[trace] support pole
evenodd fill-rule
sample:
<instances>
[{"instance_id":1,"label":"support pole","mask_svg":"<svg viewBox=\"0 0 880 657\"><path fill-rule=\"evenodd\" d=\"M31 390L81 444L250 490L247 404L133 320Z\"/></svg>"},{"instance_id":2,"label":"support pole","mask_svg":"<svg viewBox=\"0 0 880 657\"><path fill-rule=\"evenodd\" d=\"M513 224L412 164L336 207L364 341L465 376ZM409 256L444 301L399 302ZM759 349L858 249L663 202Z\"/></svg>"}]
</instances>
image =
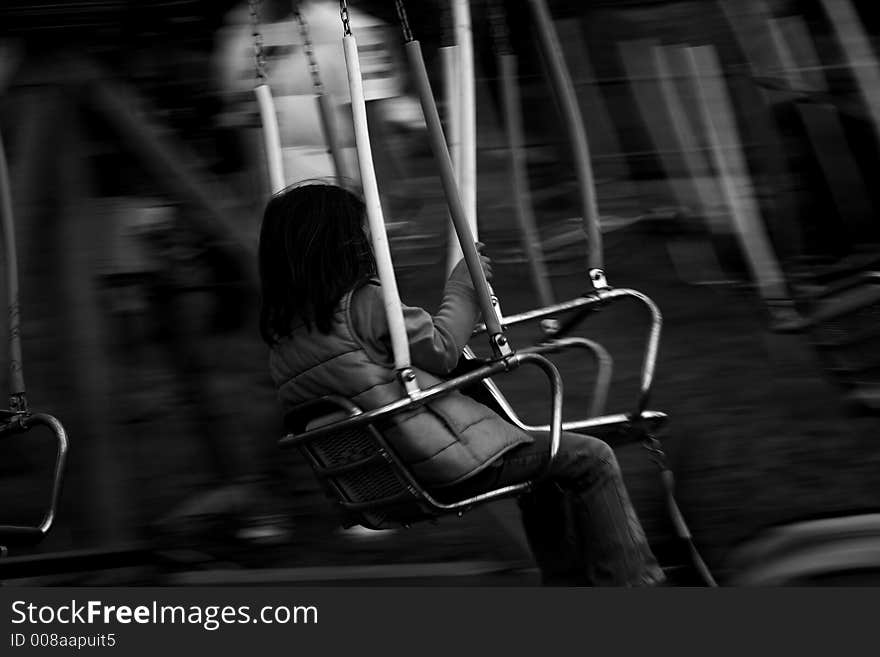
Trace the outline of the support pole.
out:
<instances>
[{"instance_id":1,"label":"support pole","mask_svg":"<svg viewBox=\"0 0 880 657\"><path fill-rule=\"evenodd\" d=\"M459 111L461 123L461 157L459 178L462 203L474 239L478 239L477 204L476 125L475 77L474 64L473 39L470 9L468 0L453 0L452 11L456 41L459 51Z\"/></svg>"},{"instance_id":2,"label":"support pole","mask_svg":"<svg viewBox=\"0 0 880 657\"><path fill-rule=\"evenodd\" d=\"M395 367L408 394L415 394L419 390L411 365L409 344L390 251L372 156L360 64L355 37L349 32L343 38L343 42L351 101L358 160L372 244L382 291L384 306L389 328Z\"/></svg>"},{"instance_id":3,"label":"support pole","mask_svg":"<svg viewBox=\"0 0 880 657\"><path fill-rule=\"evenodd\" d=\"M260 112L264 147L268 169L271 193L274 194L287 187L283 169L283 162L278 122L270 87L266 83L258 85L255 89Z\"/></svg>"},{"instance_id":4,"label":"support pole","mask_svg":"<svg viewBox=\"0 0 880 657\"><path fill-rule=\"evenodd\" d=\"M444 88L444 103L446 110L446 128L447 144L456 178L457 184L460 190L462 184L461 175L461 112L459 87L461 75L460 70L460 48L456 45L440 48L440 56L442 64ZM463 255L457 240L455 228L450 215L448 231L447 275Z\"/></svg>"},{"instance_id":5,"label":"support pole","mask_svg":"<svg viewBox=\"0 0 880 657\"><path fill-rule=\"evenodd\" d=\"M27 411L26 391L24 379L20 327L19 280L15 229L11 188L8 167L2 136L0 133L0 209L2 209L2 221L6 266L8 315L9 327L9 376L10 410L17 411Z\"/></svg>"},{"instance_id":6,"label":"support pole","mask_svg":"<svg viewBox=\"0 0 880 657\"><path fill-rule=\"evenodd\" d=\"M466 214L455 180L455 175L424 61L419 42L411 39L404 45L409 62L414 84L419 96L433 153L439 168L441 181L458 238L470 276L474 284L478 301L496 356L508 355L510 349L501 327L501 323L492 301L492 293L485 276Z\"/></svg>"}]
</instances>

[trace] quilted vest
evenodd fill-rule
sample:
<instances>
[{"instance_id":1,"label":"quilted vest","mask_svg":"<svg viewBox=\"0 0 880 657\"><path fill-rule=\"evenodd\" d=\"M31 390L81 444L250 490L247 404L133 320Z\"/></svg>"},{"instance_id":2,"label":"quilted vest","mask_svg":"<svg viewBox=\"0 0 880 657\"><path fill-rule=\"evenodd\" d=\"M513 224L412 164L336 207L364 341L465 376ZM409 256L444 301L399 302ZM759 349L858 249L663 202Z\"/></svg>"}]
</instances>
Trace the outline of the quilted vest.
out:
<instances>
[{"instance_id":1,"label":"quilted vest","mask_svg":"<svg viewBox=\"0 0 880 657\"><path fill-rule=\"evenodd\" d=\"M456 390L424 405L397 413L377 426L420 483L427 486L439 487L457 483L478 472L515 446L532 441L530 436L504 420L490 409ZM334 313L332 329L328 335L300 324L296 325L292 333L274 346L270 353L269 367L284 413L305 402L330 393L344 396L368 411L401 399L405 393L396 377L391 358L383 363L373 361L355 336L350 310L353 291L344 296ZM424 389L439 383L441 379L414 367L420 387Z\"/></svg>"}]
</instances>

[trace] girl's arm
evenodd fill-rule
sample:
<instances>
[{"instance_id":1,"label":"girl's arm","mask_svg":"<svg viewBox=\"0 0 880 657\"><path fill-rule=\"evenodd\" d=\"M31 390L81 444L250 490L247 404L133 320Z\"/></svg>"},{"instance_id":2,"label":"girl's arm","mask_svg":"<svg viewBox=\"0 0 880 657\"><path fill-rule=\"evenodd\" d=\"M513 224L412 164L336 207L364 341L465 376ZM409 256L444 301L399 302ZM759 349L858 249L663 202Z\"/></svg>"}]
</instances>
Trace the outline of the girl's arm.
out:
<instances>
[{"instance_id":1,"label":"girl's arm","mask_svg":"<svg viewBox=\"0 0 880 657\"><path fill-rule=\"evenodd\" d=\"M462 350L466 345L479 318L479 312L476 295L463 260L452 271L444 289L443 298L437 313L433 316L419 307L403 306L404 318L410 345L411 360L414 366L434 374L446 375L456 367ZM387 361L389 350L389 335L380 289L377 284L370 284L361 289L355 296L353 311L353 325L358 336L374 357L381 352ZM490 275L488 259L484 259L484 267Z\"/></svg>"}]
</instances>

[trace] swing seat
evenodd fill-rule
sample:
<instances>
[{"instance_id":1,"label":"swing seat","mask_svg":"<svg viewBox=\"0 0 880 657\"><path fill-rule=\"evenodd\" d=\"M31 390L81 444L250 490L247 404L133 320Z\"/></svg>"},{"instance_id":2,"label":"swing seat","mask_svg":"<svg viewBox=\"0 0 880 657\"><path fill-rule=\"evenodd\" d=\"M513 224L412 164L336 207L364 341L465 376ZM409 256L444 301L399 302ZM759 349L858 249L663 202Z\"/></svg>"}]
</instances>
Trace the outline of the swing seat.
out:
<instances>
[{"instance_id":1,"label":"swing seat","mask_svg":"<svg viewBox=\"0 0 880 657\"><path fill-rule=\"evenodd\" d=\"M419 487L413 485L407 472L393 456L384 438L373 424L362 427L344 427L322 438L303 440L299 446L329 497L336 501L342 512L343 527L358 525L378 530L435 518L436 514ZM285 422L286 428L293 433L301 433L360 414L363 410L344 398L328 396L303 405L290 413Z\"/></svg>"},{"instance_id":2,"label":"swing seat","mask_svg":"<svg viewBox=\"0 0 880 657\"><path fill-rule=\"evenodd\" d=\"M32 547L44 539L54 523L63 480L68 450L68 440L64 428L56 418L44 413L30 414L2 411L3 423L0 427L0 439L7 436L26 432L37 426L45 426L52 431L57 443L57 450L53 473L53 484L49 504L39 525L33 526L4 524L0 525L0 547Z\"/></svg>"},{"instance_id":3,"label":"swing seat","mask_svg":"<svg viewBox=\"0 0 880 657\"><path fill-rule=\"evenodd\" d=\"M435 397L469 386L525 363L535 364L545 372L551 384L552 408L550 462L558 449L562 415L562 383L558 370L548 359L536 354L518 354L502 361L490 362L443 383L378 409L365 411L344 397L328 395L305 403L287 413L284 427L290 433L281 440L282 447L296 446L306 458L329 497L335 501L345 527L358 525L377 530L434 520L450 513L462 514L476 505L522 493L531 488L537 479L485 492L466 499L450 502L441 502L419 483L382 434L378 421Z\"/></svg>"}]
</instances>

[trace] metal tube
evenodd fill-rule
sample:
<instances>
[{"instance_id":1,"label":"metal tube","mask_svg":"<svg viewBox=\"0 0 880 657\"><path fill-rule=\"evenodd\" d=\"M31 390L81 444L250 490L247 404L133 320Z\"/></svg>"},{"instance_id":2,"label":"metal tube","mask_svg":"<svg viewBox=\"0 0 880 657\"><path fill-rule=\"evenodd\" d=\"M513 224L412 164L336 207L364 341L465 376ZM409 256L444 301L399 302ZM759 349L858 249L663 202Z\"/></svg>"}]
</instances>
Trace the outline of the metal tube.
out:
<instances>
[{"instance_id":1,"label":"metal tube","mask_svg":"<svg viewBox=\"0 0 880 657\"><path fill-rule=\"evenodd\" d=\"M532 207L524 145L524 136L519 89L517 83L517 57L512 54L500 54L498 58L501 78L504 119L509 151L512 188L514 199L515 214L519 224L522 243L530 268L533 283L541 305L546 307L554 304L554 297L540 244L540 239Z\"/></svg>"},{"instance_id":2,"label":"metal tube","mask_svg":"<svg viewBox=\"0 0 880 657\"><path fill-rule=\"evenodd\" d=\"M646 306L651 316L651 322L643 359L640 389L636 412L637 416L646 408L653 382L662 326L662 315L656 304L647 296L635 290L624 288L602 289L594 295L580 298L504 318L505 327L585 307L590 305L624 297L631 297ZM478 325L473 334L479 334L486 330L485 325Z\"/></svg>"},{"instance_id":3,"label":"metal tube","mask_svg":"<svg viewBox=\"0 0 880 657\"><path fill-rule=\"evenodd\" d=\"M652 388L659 346L660 336L662 328L662 315L658 307L649 297L634 290L627 290L630 296L642 302L647 308L651 316L651 324L648 338L646 343L643 361L640 394L635 415L640 416L647 406Z\"/></svg>"},{"instance_id":4,"label":"metal tube","mask_svg":"<svg viewBox=\"0 0 880 657\"><path fill-rule=\"evenodd\" d=\"M346 181L349 177L344 164L344 156L339 137L339 133L336 126L332 104L332 99L327 93L321 93L316 96L323 133L327 143L328 151L332 160L337 181L340 186L344 186Z\"/></svg>"},{"instance_id":5,"label":"metal tube","mask_svg":"<svg viewBox=\"0 0 880 657\"><path fill-rule=\"evenodd\" d=\"M405 48L416 88L419 96L434 156L439 168L439 172L451 215L471 278L475 287L478 303L490 335L494 336L502 334L501 324L492 303L492 294L485 276L455 180L455 176L437 108L434 99L419 42L415 40L406 43Z\"/></svg>"},{"instance_id":6,"label":"metal tube","mask_svg":"<svg viewBox=\"0 0 880 657\"><path fill-rule=\"evenodd\" d=\"M473 39L470 9L468 0L452 0L452 16L454 25L455 41L459 48L459 99L461 126L461 137L460 188L462 202L474 239L478 237L477 215L476 113Z\"/></svg>"},{"instance_id":7,"label":"metal tube","mask_svg":"<svg viewBox=\"0 0 880 657\"><path fill-rule=\"evenodd\" d=\"M591 305L599 303L606 298L605 294L601 299L598 295L593 295L562 302L542 308L535 309L521 313L505 316L503 320L503 327L507 328L511 326L554 315L579 309ZM474 335L485 333L487 329L485 324L481 323L476 326L474 331ZM615 290L610 290L607 294Z\"/></svg>"},{"instance_id":8,"label":"metal tube","mask_svg":"<svg viewBox=\"0 0 880 657\"><path fill-rule=\"evenodd\" d=\"M0 136L0 208L2 208L3 235L5 246L7 288L7 302L9 322L9 354L10 396L23 398L26 392L23 374L23 367L20 326L19 281L14 216L10 181L6 156L1 133Z\"/></svg>"},{"instance_id":9,"label":"metal tube","mask_svg":"<svg viewBox=\"0 0 880 657\"><path fill-rule=\"evenodd\" d=\"M54 468L52 489L49 504L38 526L0 525L0 542L11 539L30 542L37 542L47 535L54 523L60 498L69 447L66 431L60 422L53 416L42 413L15 415L14 420L18 424L12 426L14 432L27 431L37 425L46 426L52 430L57 442L56 462Z\"/></svg>"},{"instance_id":10,"label":"metal tube","mask_svg":"<svg viewBox=\"0 0 880 657\"><path fill-rule=\"evenodd\" d=\"M591 417L597 416L604 411L613 372L613 360L609 352L601 344L586 338L572 337L553 339L544 345L536 347L523 349L521 352L529 353L533 351L537 353L555 353L560 350L572 347L585 349L592 354L597 368L597 373L589 413Z\"/></svg>"},{"instance_id":11,"label":"metal tube","mask_svg":"<svg viewBox=\"0 0 880 657\"><path fill-rule=\"evenodd\" d=\"M573 84L564 59L564 55L545 0L529 0L540 43L548 64L552 84L558 98L571 144L574 151L574 162L581 195L584 230L588 240L588 266L590 270L602 270L604 266L602 240L593 173L591 165L588 139Z\"/></svg>"},{"instance_id":12,"label":"metal tube","mask_svg":"<svg viewBox=\"0 0 880 657\"><path fill-rule=\"evenodd\" d=\"M550 432L551 437L550 460L545 471L545 475L549 473L552 462L558 452L559 446L561 440L563 403L564 394L562 378L558 370L548 359L538 354L518 354L520 364L532 363L544 371L551 383L552 405Z\"/></svg>"},{"instance_id":13,"label":"metal tube","mask_svg":"<svg viewBox=\"0 0 880 657\"><path fill-rule=\"evenodd\" d=\"M54 433L57 443L57 451L50 504L39 526L40 532L44 535L48 533L54 523L61 492L69 447L69 443L66 432L61 422L51 415L41 413L37 413L27 417L23 424L26 429L34 425L41 425L49 427Z\"/></svg>"},{"instance_id":14,"label":"metal tube","mask_svg":"<svg viewBox=\"0 0 880 657\"><path fill-rule=\"evenodd\" d=\"M634 418L628 414L621 413L617 414L612 414L575 421L563 422L562 427L562 431L581 431L590 429L611 427L617 425L624 425L633 422ZM657 422L661 422L667 420L667 414L662 411L644 410L639 417L642 421ZM531 431L549 431L549 425L541 425L535 426L525 425L525 429Z\"/></svg>"},{"instance_id":15,"label":"metal tube","mask_svg":"<svg viewBox=\"0 0 880 657\"><path fill-rule=\"evenodd\" d=\"M284 173L280 134L274 103L270 88L266 83L257 86L255 90L261 117L263 140L266 155L271 191L274 194L286 188L286 181Z\"/></svg>"},{"instance_id":16,"label":"metal tube","mask_svg":"<svg viewBox=\"0 0 880 657\"><path fill-rule=\"evenodd\" d=\"M458 46L453 45L440 48L439 52L443 68L444 102L446 113L445 119L447 143L453 168L459 188L461 188L461 121L458 88L458 82L460 78L460 55ZM455 227L452 221L450 212L448 231L449 236L447 262L447 274L449 274L463 255L456 236Z\"/></svg>"},{"instance_id":17,"label":"metal tube","mask_svg":"<svg viewBox=\"0 0 880 657\"><path fill-rule=\"evenodd\" d=\"M385 225L371 150L361 72L356 40L352 34L343 37L343 42L348 76L358 160L374 254L377 264L377 272L380 278L385 312L387 317L395 366L399 373L411 370L409 346ZM404 382L410 394L418 390L414 377Z\"/></svg>"}]
</instances>

